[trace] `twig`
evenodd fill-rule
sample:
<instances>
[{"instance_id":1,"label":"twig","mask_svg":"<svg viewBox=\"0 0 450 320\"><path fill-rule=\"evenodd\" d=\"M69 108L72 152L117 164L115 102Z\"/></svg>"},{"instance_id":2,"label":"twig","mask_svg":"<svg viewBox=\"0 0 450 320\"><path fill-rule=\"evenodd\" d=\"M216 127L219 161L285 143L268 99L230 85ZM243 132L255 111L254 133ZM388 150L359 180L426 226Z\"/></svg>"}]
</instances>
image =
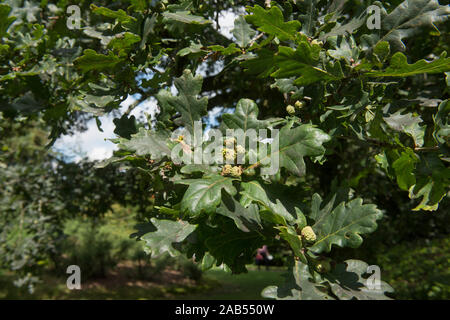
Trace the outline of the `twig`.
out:
<instances>
[{"instance_id":1,"label":"twig","mask_svg":"<svg viewBox=\"0 0 450 320\"><path fill-rule=\"evenodd\" d=\"M414 151L419 152L426 152L431 151L429 152L438 151L441 149L437 146L433 146L435 147L418 147L414 148Z\"/></svg>"},{"instance_id":2,"label":"twig","mask_svg":"<svg viewBox=\"0 0 450 320\"><path fill-rule=\"evenodd\" d=\"M250 43L249 46L250 47L252 47L254 43L264 35L264 33L260 33L260 34L253 38Z\"/></svg>"}]
</instances>

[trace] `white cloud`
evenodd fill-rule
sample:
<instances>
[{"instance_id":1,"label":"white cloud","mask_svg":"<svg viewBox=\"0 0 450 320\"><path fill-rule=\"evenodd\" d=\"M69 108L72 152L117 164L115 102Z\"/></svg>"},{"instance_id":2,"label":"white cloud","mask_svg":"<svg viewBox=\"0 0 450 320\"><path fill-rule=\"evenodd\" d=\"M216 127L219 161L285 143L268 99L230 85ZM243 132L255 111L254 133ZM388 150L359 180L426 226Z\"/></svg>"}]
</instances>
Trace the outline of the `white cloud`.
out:
<instances>
[{"instance_id":1,"label":"white cloud","mask_svg":"<svg viewBox=\"0 0 450 320\"><path fill-rule=\"evenodd\" d=\"M238 15L246 13L244 8L240 8L237 15L230 9L226 11L222 11L219 15L219 24L220 28L219 30L221 34L230 39L234 40L234 36L232 34L232 30L234 27L234 22Z\"/></svg>"},{"instance_id":2,"label":"white cloud","mask_svg":"<svg viewBox=\"0 0 450 320\"><path fill-rule=\"evenodd\" d=\"M98 147L91 149L88 156L90 160L100 160L111 157L112 156L112 152L111 148Z\"/></svg>"},{"instance_id":3,"label":"white cloud","mask_svg":"<svg viewBox=\"0 0 450 320\"><path fill-rule=\"evenodd\" d=\"M63 154L68 160L77 162L86 157L90 160L102 160L111 157L114 150L117 150L117 146L108 139L118 138L114 132L115 126L113 122L114 117L111 115L100 116L102 133L98 128L95 119L90 120L87 124L87 130L82 132L77 132L73 135L65 135L60 137L55 143L53 147L54 150ZM148 113L154 116L156 109L156 103L154 99L148 99L132 110L130 115L134 115L137 119L144 117L144 112ZM136 99L128 95L127 99L122 102L119 114L123 114Z\"/></svg>"},{"instance_id":4,"label":"white cloud","mask_svg":"<svg viewBox=\"0 0 450 320\"><path fill-rule=\"evenodd\" d=\"M80 161L82 158L87 157L91 160L97 160L106 158L112 155L113 150L115 150L115 144L105 139L115 138L114 129L114 125L110 119L106 117L100 117L101 125L103 132L99 131L95 120L92 120L87 123L87 130L83 132L78 132L73 135L64 135L57 140L53 148L72 160L76 162ZM105 156L103 158L99 157L101 153Z\"/></svg>"}]
</instances>

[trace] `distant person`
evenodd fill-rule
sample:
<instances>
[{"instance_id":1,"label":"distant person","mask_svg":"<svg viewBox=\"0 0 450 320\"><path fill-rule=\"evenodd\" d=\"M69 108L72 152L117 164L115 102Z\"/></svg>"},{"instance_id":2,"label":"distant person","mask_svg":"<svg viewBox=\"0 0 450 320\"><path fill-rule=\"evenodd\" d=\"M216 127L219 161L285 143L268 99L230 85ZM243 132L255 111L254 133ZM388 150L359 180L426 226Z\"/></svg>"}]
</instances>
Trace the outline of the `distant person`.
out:
<instances>
[{"instance_id":1,"label":"distant person","mask_svg":"<svg viewBox=\"0 0 450 320\"><path fill-rule=\"evenodd\" d=\"M268 250L267 245L263 245L263 247L258 249L257 248L257 253L255 259L255 263L258 267L258 270L260 270L260 266L265 264L267 271L269 267L269 262L272 258Z\"/></svg>"}]
</instances>

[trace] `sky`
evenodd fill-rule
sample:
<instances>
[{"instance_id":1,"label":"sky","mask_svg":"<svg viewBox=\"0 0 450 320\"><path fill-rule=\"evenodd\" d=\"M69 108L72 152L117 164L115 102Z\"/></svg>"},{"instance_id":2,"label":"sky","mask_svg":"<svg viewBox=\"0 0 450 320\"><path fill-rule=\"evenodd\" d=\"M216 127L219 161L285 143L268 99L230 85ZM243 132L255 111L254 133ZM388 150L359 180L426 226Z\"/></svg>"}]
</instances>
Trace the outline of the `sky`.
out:
<instances>
[{"instance_id":1,"label":"sky","mask_svg":"<svg viewBox=\"0 0 450 320\"><path fill-rule=\"evenodd\" d=\"M100 116L102 133L98 128L95 119L90 120L87 124L87 130L83 132L78 132L73 135L63 135L54 144L53 149L58 152L62 153L67 160L77 162L86 157L90 160L102 160L112 156L113 151L118 147L108 139L117 138L113 131L115 127L113 123L114 116L110 115ZM237 17L232 11L224 11L219 16L219 20L220 32L229 39L233 39L232 30L234 25L234 21ZM145 101L136 107L130 114L138 118L145 113L154 114L157 104L156 100L153 98ZM136 101L133 96L128 96L126 100L121 103L120 114L122 114L128 109L129 105ZM215 119L220 113L221 108L213 108L208 115L208 120L214 123ZM171 88L172 92L176 94L176 88ZM198 73L202 74L201 66Z\"/></svg>"}]
</instances>

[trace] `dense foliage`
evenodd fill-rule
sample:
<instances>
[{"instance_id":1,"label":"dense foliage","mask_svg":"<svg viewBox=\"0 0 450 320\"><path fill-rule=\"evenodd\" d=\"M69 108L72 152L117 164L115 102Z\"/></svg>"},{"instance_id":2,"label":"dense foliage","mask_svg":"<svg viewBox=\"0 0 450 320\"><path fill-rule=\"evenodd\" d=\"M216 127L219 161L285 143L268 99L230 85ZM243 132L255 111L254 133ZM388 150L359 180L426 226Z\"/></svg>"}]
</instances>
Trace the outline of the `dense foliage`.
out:
<instances>
[{"instance_id":1,"label":"dense foliage","mask_svg":"<svg viewBox=\"0 0 450 320\"><path fill-rule=\"evenodd\" d=\"M16 123L3 122L0 126L2 137L0 144L2 152L0 156L0 221L1 225L0 234L0 267L15 271L20 276L16 284L27 285L32 291L34 283L39 280L35 275L38 270L45 268L50 260L58 266L62 253L67 251L63 244L65 222L76 217L84 217L92 219L102 217L115 202L124 205L136 206L140 215L145 215L153 203L151 198L147 195L136 196L140 186L147 179L135 171L119 172L112 168L95 169L94 164L85 159L77 164L63 162L59 155L45 149L45 144L49 142L42 128L43 124L32 120Z\"/></svg>"},{"instance_id":2,"label":"dense foliage","mask_svg":"<svg viewBox=\"0 0 450 320\"><path fill-rule=\"evenodd\" d=\"M367 288L367 263L353 258L342 261L333 252L339 247L358 248L365 235L374 232L383 216L396 215L395 210L421 211L415 214L448 214L441 204L448 191L450 177L449 154L448 94L450 61L447 57L449 5L433 0L390 1L277 1L142 1L77 1L81 15L81 29L68 28L66 8L72 1L10 1L0 4L0 110L4 119L14 124L42 118L53 142L61 135L83 125L86 115L98 116L115 112L128 95L136 95L139 100L115 120L118 150L112 158L97 166L114 171L116 163L122 164L112 180L120 180L124 169L143 177L143 189L127 190L135 197L152 198L138 231L133 235L146 242L147 252L155 256L165 253L193 257L205 269L222 264L234 273L245 272L257 248L264 244L286 243L292 250L291 272L282 285L265 288L263 296L282 299L385 299L392 288L384 282L377 288ZM207 149L215 144L202 138L206 128L196 129L196 124L218 107L224 112L217 127L225 134L227 129L245 130L278 129L279 146L269 143L256 151L257 162L248 148L256 140L250 137L248 143L227 139L219 143L229 164L179 163L171 155L178 150L195 156L197 148ZM159 112L140 123L128 113L140 103L156 97ZM219 33L219 13L229 9L237 13L231 40ZM370 29L367 8L373 4L380 9L380 29ZM23 206L8 195L2 199L15 216L6 220L20 219ZM279 158L279 170L274 174L267 174L267 158ZM2 179L9 181L15 167L2 160ZM46 197L54 201L58 196L45 194L29 206L34 208ZM112 187L110 195L99 194L98 201L117 197ZM73 209L87 205L81 197ZM242 165L235 161L240 156L249 161ZM55 207L52 212L58 214L62 210ZM38 214L34 209L26 217Z\"/></svg>"}]
</instances>

